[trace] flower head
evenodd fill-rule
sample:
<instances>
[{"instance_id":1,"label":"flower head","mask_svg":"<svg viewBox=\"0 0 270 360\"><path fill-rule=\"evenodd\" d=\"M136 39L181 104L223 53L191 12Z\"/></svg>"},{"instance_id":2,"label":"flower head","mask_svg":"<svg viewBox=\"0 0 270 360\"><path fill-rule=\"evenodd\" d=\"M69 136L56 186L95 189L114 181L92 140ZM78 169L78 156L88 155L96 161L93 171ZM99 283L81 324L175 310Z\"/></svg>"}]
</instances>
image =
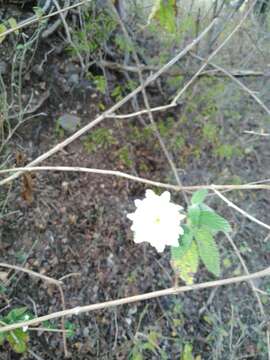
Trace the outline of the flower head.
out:
<instances>
[{"instance_id":1,"label":"flower head","mask_svg":"<svg viewBox=\"0 0 270 360\"><path fill-rule=\"evenodd\" d=\"M134 233L134 241L137 243L148 242L155 247L158 252L163 252L166 245L178 247L178 240L180 235L184 233L184 232L180 225L181 221L186 217L180 213L182 207L171 202L170 201L170 193L166 190L161 196L157 195L151 190L146 190L146 197L142 200L135 200L135 204L137 208L135 212L127 215L128 218L133 221L131 229Z\"/></svg>"}]
</instances>

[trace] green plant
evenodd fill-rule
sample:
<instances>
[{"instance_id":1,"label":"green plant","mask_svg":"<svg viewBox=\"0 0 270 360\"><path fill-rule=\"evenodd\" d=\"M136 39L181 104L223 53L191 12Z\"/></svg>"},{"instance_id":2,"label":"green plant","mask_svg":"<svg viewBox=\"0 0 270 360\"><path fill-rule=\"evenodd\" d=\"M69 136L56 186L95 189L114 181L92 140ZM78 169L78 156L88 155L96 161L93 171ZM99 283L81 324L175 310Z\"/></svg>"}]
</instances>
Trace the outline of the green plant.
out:
<instances>
[{"instance_id":1,"label":"green plant","mask_svg":"<svg viewBox=\"0 0 270 360\"><path fill-rule=\"evenodd\" d=\"M29 343L29 333L28 326L22 326L22 328L18 328L14 330L0 333L0 347L6 342L8 342L11 348L17 353L23 353L27 351ZM7 325L15 324L33 319L34 318L33 314L28 311L27 307L19 307L11 310L7 315L0 317L0 325L4 326ZM75 326L71 321L66 321L64 325L67 337L72 337L75 333ZM42 323L43 328L46 328L46 330L52 329L53 330L58 328L50 321L46 321Z\"/></svg>"},{"instance_id":2,"label":"green plant","mask_svg":"<svg viewBox=\"0 0 270 360\"><path fill-rule=\"evenodd\" d=\"M106 93L107 82L105 76L101 75L92 75L90 72L87 77L88 79L93 81L96 86L97 90L104 94Z\"/></svg>"},{"instance_id":3,"label":"green plant","mask_svg":"<svg viewBox=\"0 0 270 360\"><path fill-rule=\"evenodd\" d=\"M18 353L23 353L27 350L29 338L29 334L28 333L27 328L20 328L4 333L0 333L0 345L3 345L6 340L13 350ZM5 316L0 318L0 325L7 325L25 321L34 317L28 312L26 307L21 308L17 308L13 309Z\"/></svg>"},{"instance_id":4,"label":"green plant","mask_svg":"<svg viewBox=\"0 0 270 360\"><path fill-rule=\"evenodd\" d=\"M205 140L211 142L209 143L214 143L218 141L218 128L216 124L209 122L205 123L203 126L202 132L203 130L203 137Z\"/></svg>"},{"instance_id":5,"label":"green plant","mask_svg":"<svg viewBox=\"0 0 270 360\"><path fill-rule=\"evenodd\" d=\"M187 343L184 346L184 348L181 355L181 360L194 360L194 358L192 354L193 346L191 344Z\"/></svg>"},{"instance_id":6,"label":"green plant","mask_svg":"<svg viewBox=\"0 0 270 360\"><path fill-rule=\"evenodd\" d=\"M221 158L225 158L227 160L231 160L233 157L242 155L242 151L241 148L234 145L228 144L221 144L221 145L216 148L215 147L214 153L217 157Z\"/></svg>"},{"instance_id":7,"label":"green plant","mask_svg":"<svg viewBox=\"0 0 270 360\"><path fill-rule=\"evenodd\" d=\"M144 354L146 352L151 354L151 356L159 356L157 357L163 360L167 360L168 358L165 351L160 347L159 342L163 335L159 333L154 330L150 330L148 334L147 335L141 334L135 339L135 341L134 346L129 356L129 360L141 360L145 359Z\"/></svg>"},{"instance_id":8,"label":"green plant","mask_svg":"<svg viewBox=\"0 0 270 360\"><path fill-rule=\"evenodd\" d=\"M149 17L149 21L153 20L151 19L156 19L164 29L168 31L168 32L175 33L176 29L176 0L170 0L166 1L160 0L156 0L152 9L152 11Z\"/></svg>"},{"instance_id":9,"label":"green plant","mask_svg":"<svg viewBox=\"0 0 270 360\"><path fill-rule=\"evenodd\" d=\"M132 166L132 159L130 157L129 150L128 146L123 146L125 147L121 147L117 152L117 155L119 159L125 166L130 167Z\"/></svg>"},{"instance_id":10,"label":"green plant","mask_svg":"<svg viewBox=\"0 0 270 360\"><path fill-rule=\"evenodd\" d=\"M129 40L125 36L121 34L117 34L115 38L115 45L124 53L131 53L133 51L134 47L132 43L128 41Z\"/></svg>"},{"instance_id":11,"label":"green plant","mask_svg":"<svg viewBox=\"0 0 270 360\"><path fill-rule=\"evenodd\" d=\"M87 137L84 141L84 146L86 150L90 152L96 150L101 147L105 149L107 149L112 145L116 144L118 142L112 134L112 131L106 128L101 128L94 131L89 135Z\"/></svg>"},{"instance_id":12,"label":"green plant","mask_svg":"<svg viewBox=\"0 0 270 360\"><path fill-rule=\"evenodd\" d=\"M124 90L121 85L117 85L113 90L111 94L111 95L116 101L120 101L123 97L124 93Z\"/></svg>"},{"instance_id":13,"label":"green plant","mask_svg":"<svg viewBox=\"0 0 270 360\"><path fill-rule=\"evenodd\" d=\"M195 193L191 200L191 204L188 209L187 214L187 224L183 225L184 233L180 238L178 247L171 247L171 262L174 269L183 281L184 280L188 285L193 283L194 275L198 269L200 259L206 267L208 271L216 276L220 276L220 257L218 247L213 237L220 231L226 233L232 230L227 220L220 216L211 208L204 204L204 201L207 195L207 190L200 190Z\"/></svg>"},{"instance_id":14,"label":"green plant","mask_svg":"<svg viewBox=\"0 0 270 360\"><path fill-rule=\"evenodd\" d=\"M68 51L75 55L79 52L80 53L87 56L92 55L97 51L103 47L106 42L110 39L112 33L116 28L117 24L110 14L105 11L101 11L97 13L93 10L94 11L87 12L85 11L83 15L83 25L81 29L73 32L73 40L74 46L68 47Z\"/></svg>"}]
</instances>

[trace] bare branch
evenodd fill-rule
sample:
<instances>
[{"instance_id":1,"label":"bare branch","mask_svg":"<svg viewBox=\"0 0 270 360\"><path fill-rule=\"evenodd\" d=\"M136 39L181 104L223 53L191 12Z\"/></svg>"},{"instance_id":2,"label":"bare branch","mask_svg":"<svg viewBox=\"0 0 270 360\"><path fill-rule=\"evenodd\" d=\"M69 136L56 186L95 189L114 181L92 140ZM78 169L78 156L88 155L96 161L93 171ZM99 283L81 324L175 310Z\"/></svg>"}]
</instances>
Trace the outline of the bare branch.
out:
<instances>
[{"instance_id":1,"label":"bare branch","mask_svg":"<svg viewBox=\"0 0 270 360\"><path fill-rule=\"evenodd\" d=\"M80 306L70 309L60 311L46 315L27 321L0 327L0 333L13 330L25 326L31 326L36 325L45 321L55 319L60 317L64 317L74 315L78 316L80 314L98 310L105 309L131 303L148 300L164 296L173 295L177 295L185 292L199 290L221 286L230 285L252 280L259 278L266 277L270 276L270 267L265 269L254 273L249 275L245 275L212 281L197 284L193 285L189 285L180 287L174 287L143 294L128 297L104 302L90 305Z\"/></svg>"},{"instance_id":2,"label":"bare branch","mask_svg":"<svg viewBox=\"0 0 270 360\"><path fill-rule=\"evenodd\" d=\"M212 184L210 185L204 184L200 185L180 186L151 180L115 170L98 169L90 168L79 167L59 166L41 166L39 167L22 167L0 170L0 174L22 172L37 172L44 171L67 172L79 172L95 174L111 176L119 177L138 182L148 185L164 188L176 191L195 191L200 189L219 190L225 190L229 191L234 190L270 190L270 185L261 183L270 182L270 179L268 179L254 183L250 183L239 185L216 185Z\"/></svg>"},{"instance_id":3,"label":"bare branch","mask_svg":"<svg viewBox=\"0 0 270 360\"><path fill-rule=\"evenodd\" d=\"M232 202L229 200L216 189L213 187L212 189L216 195L217 195L230 207L231 207L240 213L245 217L246 217L252 221L269 230L270 230L270 226L259 220L254 217L245 211L240 208Z\"/></svg>"}]
</instances>

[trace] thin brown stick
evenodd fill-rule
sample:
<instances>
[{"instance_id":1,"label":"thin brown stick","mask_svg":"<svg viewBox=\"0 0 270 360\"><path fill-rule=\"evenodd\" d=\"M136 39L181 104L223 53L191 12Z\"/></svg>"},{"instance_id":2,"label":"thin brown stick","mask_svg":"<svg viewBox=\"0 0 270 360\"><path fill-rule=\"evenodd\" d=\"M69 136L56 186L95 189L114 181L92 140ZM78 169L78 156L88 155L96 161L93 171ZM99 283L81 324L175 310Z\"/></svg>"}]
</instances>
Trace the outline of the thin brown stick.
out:
<instances>
[{"instance_id":1,"label":"thin brown stick","mask_svg":"<svg viewBox=\"0 0 270 360\"><path fill-rule=\"evenodd\" d=\"M130 174L115 170L97 169L92 168L61 166L38 166L36 167L22 167L0 170L0 174L10 173L15 172L39 172L43 171L62 172L81 172L86 173L103 175L112 176L118 177L130 180L157 187L164 188L176 191L194 191L204 189L212 190L213 188L217 190L226 190L230 191L235 190L270 190L270 184L260 184L260 180L258 183L249 183L241 185L216 185L214 184L210 185L204 184L200 185L180 186L167 183L160 182L136 176ZM270 179L265 181L270 182Z\"/></svg>"},{"instance_id":2,"label":"thin brown stick","mask_svg":"<svg viewBox=\"0 0 270 360\"><path fill-rule=\"evenodd\" d=\"M139 70L137 66L131 65L125 65L118 63L110 61L104 60L100 60L96 62L97 65L109 68L113 70L118 70L122 72L128 71L129 72L136 73L140 70L144 72L154 71L158 70L158 66L144 65L140 65ZM243 70L233 69L229 70L230 74L235 77L262 77L266 75L263 71ZM200 77L207 76L223 77L226 76L223 72L217 69L212 69L210 70L206 70L199 75ZM194 73L182 70L183 71L176 69L172 69L167 72L171 76L180 76L178 75L193 76Z\"/></svg>"},{"instance_id":3,"label":"thin brown stick","mask_svg":"<svg viewBox=\"0 0 270 360\"><path fill-rule=\"evenodd\" d=\"M171 108L175 107L180 104L166 104L166 105L155 107L148 110L147 109L143 109L139 111L131 113L125 114L116 114L108 115L108 118L123 119L125 119L139 116L145 114L147 114L149 111L154 112L165 111Z\"/></svg>"},{"instance_id":4,"label":"thin brown stick","mask_svg":"<svg viewBox=\"0 0 270 360\"><path fill-rule=\"evenodd\" d=\"M31 276L39 278L46 282L59 286L58 285L62 286L62 282L53 278L47 276L33 271L25 268L19 267L21 266L12 265L4 263L0 263L0 267L2 267L18 271L18 272L22 272L26 273Z\"/></svg>"},{"instance_id":5,"label":"thin brown stick","mask_svg":"<svg viewBox=\"0 0 270 360\"><path fill-rule=\"evenodd\" d=\"M11 324L6 326L0 327L0 333L13 330L25 326L30 326L38 324L44 321L55 319L60 317L64 317L74 315L78 316L80 314L98 310L107 309L113 307L156 298L164 296L173 295L177 295L185 292L199 290L221 286L234 284L252 280L258 278L270 276L270 267L267 268L249 275L245 275L212 281L197 284L193 285L189 285L180 287L174 287L143 294L128 297L104 302L90 305L80 306L70 309L60 311L39 317L34 319L19 323L15 324Z\"/></svg>"},{"instance_id":6,"label":"thin brown stick","mask_svg":"<svg viewBox=\"0 0 270 360\"><path fill-rule=\"evenodd\" d=\"M266 184L259 184L262 182L270 182L270 178L265 180L241 185L225 185L205 184L199 185L181 186L155 181L149 179L143 178L119 171L115 170L100 169L79 167L65 166L38 166L36 167L23 167L11 168L3 170L0 170L0 174L3 174L13 172L38 172L42 171L65 172L79 172L95 174L113 176L119 177L153 186L165 188L177 191L185 190L186 191L195 191L201 189L207 189L212 190L213 188L217 190L270 190L270 185Z\"/></svg>"},{"instance_id":7,"label":"thin brown stick","mask_svg":"<svg viewBox=\"0 0 270 360\"><path fill-rule=\"evenodd\" d=\"M269 230L270 230L270 226L267 224L259 220L242 209L229 200L215 188L213 187L212 189L216 195L217 195L230 207L231 207L240 213L245 217L263 227Z\"/></svg>"}]
</instances>

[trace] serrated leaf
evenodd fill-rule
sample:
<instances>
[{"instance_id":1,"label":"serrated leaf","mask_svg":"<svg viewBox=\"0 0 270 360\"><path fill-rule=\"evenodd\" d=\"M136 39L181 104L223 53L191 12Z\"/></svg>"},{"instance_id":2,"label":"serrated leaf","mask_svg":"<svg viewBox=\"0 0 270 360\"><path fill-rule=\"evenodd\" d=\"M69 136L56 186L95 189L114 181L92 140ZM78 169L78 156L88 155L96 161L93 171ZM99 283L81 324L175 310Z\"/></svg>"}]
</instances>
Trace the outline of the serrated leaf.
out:
<instances>
[{"instance_id":1,"label":"serrated leaf","mask_svg":"<svg viewBox=\"0 0 270 360\"><path fill-rule=\"evenodd\" d=\"M189 285L193 284L193 279L194 275L197 271L199 263L199 256L197 246L195 242L196 241L193 241L190 247L180 259L172 259L172 266L181 279L185 281Z\"/></svg>"},{"instance_id":2,"label":"serrated leaf","mask_svg":"<svg viewBox=\"0 0 270 360\"><path fill-rule=\"evenodd\" d=\"M18 329L11 331L7 333L6 338L13 350L18 353L24 353L27 349L27 345L29 338L28 334L21 329L19 327Z\"/></svg>"},{"instance_id":3,"label":"serrated leaf","mask_svg":"<svg viewBox=\"0 0 270 360\"><path fill-rule=\"evenodd\" d=\"M0 24L0 44L3 42L6 36L6 35L3 34L7 31L7 30L6 26L4 24Z\"/></svg>"},{"instance_id":4,"label":"serrated leaf","mask_svg":"<svg viewBox=\"0 0 270 360\"><path fill-rule=\"evenodd\" d=\"M191 223L193 227L198 227L200 224L200 215L201 211L199 205L190 205L188 209L188 214L187 216Z\"/></svg>"},{"instance_id":5,"label":"serrated leaf","mask_svg":"<svg viewBox=\"0 0 270 360\"><path fill-rule=\"evenodd\" d=\"M179 245L180 246L176 247L171 246L171 256L172 260L179 260L187 251L190 247L192 242L193 236L193 234L186 225L183 225L184 233L180 238L179 241Z\"/></svg>"},{"instance_id":6,"label":"serrated leaf","mask_svg":"<svg viewBox=\"0 0 270 360\"><path fill-rule=\"evenodd\" d=\"M201 189L203 190L196 191L193 195L191 199L191 204L194 205L203 203L208 193L208 190L206 189Z\"/></svg>"},{"instance_id":7,"label":"serrated leaf","mask_svg":"<svg viewBox=\"0 0 270 360\"><path fill-rule=\"evenodd\" d=\"M10 324L14 323L20 320L24 320L24 316L27 310L27 307L23 307L19 308L16 308L10 311L5 318L5 323L6 321L9 325Z\"/></svg>"},{"instance_id":8,"label":"serrated leaf","mask_svg":"<svg viewBox=\"0 0 270 360\"><path fill-rule=\"evenodd\" d=\"M225 233L227 233L231 231L231 227L227 220L213 211L210 210L206 211L202 210L200 213L200 226L207 227L211 232L215 233L221 231Z\"/></svg>"},{"instance_id":9,"label":"serrated leaf","mask_svg":"<svg viewBox=\"0 0 270 360\"><path fill-rule=\"evenodd\" d=\"M208 271L217 276L221 275L220 274L220 258L218 249L215 241L209 229L205 228L199 228L195 233L195 238L197 243L198 249L199 254L201 259L208 270Z\"/></svg>"},{"instance_id":10,"label":"serrated leaf","mask_svg":"<svg viewBox=\"0 0 270 360\"><path fill-rule=\"evenodd\" d=\"M27 307L23 307L19 308L16 308L11 310L5 318L5 322L9 323L13 323L18 321L20 320L24 320L24 316L26 311L27 311Z\"/></svg>"}]
</instances>

